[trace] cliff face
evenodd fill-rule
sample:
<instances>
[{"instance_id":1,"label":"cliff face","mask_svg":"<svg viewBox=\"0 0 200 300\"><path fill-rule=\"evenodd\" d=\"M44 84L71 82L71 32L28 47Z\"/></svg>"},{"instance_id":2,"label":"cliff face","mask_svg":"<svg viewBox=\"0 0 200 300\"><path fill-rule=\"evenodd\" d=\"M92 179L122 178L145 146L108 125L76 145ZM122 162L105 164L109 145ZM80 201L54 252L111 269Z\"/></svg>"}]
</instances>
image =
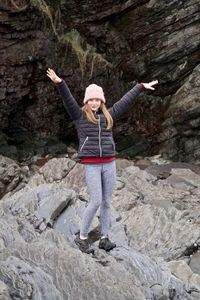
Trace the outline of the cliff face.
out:
<instances>
[{"instance_id":1,"label":"cliff face","mask_svg":"<svg viewBox=\"0 0 200 300\"><path fill-rule=\"evenodd\" d=\"M117 123L115 129L115 138L119 149L129 156L140 154L148 155L160 152L174 160L198 161L200 157L199 120L200 71L199 64L199 47L200 41L199 26L199 2L194 0L182 1L169 1L165 3L157 1L104 1L103 7L99 1L46 1L42 0L18 1L11 0L1 4L0 25L0 74L1 78L0 87L0 125L3 132L0 136L1 152L9 156L16 157L24 156L28 153L34 154L38 152L42 154L57 151L64 152L66 147L57 140L70 141L76 141L74 130L58 96L45 74L48 66L53 67L68 83L76 99L81 106L85 88L89 83L94 82L103 86L106 95L108 106L113 104L117 100L136 82L158 79L160 83L155 93L145 93L121 122ZM56 142L59 148L54 149Z\"/></svg>"}]
</instances>

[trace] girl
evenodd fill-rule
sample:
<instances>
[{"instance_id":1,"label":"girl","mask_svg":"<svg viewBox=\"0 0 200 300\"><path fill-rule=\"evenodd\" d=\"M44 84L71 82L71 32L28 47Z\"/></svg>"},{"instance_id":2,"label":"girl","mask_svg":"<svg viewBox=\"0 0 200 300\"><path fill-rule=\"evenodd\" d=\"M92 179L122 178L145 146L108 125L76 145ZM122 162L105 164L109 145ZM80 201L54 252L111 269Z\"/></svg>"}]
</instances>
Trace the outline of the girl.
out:
<instances>
[{"instance_id":1,"label":"girl","mask_svg":"<svg viewBox=\"0 0 200 300\"><path fill-rule=\"evenodd\" d=\"M109 109L106 109L104 93L102 88L95 84L91 84L86 88L83 103L85 104L81 109L73 97L65 81L56 75L52 69L48 68L47 75L56 85L59 92L63 99L64 106L74 123L78 133L79 143L78 156L85 167L85 174L88 191L90 196L90 200L83 217L80 232L80 236L76 237L75 242L81 251L87 253L93 253L94 250L90 248L88 237L89 228L97 210L100 206L100 215L101 237L99 243L99 248L109 251L117 246L108 239L108 234L110 223L110 207L111 199L115 184L116 171L115 158L115 145L112 133L113 121L119 118L125 112L129 110L135 99L144 89L155 90L153 86L157 84L157 80L147 83L138 84L127 93Z\"/></svg>"}]
</instances>

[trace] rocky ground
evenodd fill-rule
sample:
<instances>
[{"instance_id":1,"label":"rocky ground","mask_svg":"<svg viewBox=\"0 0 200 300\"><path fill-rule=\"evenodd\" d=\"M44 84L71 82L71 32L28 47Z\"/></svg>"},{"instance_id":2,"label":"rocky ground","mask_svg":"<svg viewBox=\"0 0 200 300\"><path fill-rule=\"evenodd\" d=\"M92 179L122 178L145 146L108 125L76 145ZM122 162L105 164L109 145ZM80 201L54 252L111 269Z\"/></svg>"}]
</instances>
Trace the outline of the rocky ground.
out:
<instances>
[{"instance_id":1,"label":"rocky ground","mask_svg":"<svg viewBox=\"0 0 200 300\"><path fill-rule=\"evenodd\" d=\"M65 157L47 159L31 166L23 166L5 157L0 157L0 171L1 175L0 184L1 190L0 213L0 296L1 300L14 299L46 299L50 300L63 299L101 300L106 299L147 300L200 300L200 254L199 250L200 242L199 196L200 192L200 167L196 165L166 161L159 157L154 157L135 162L122 159L117 159L117 181L112 203L112 221L110 235L110 239L116 243L117 247L108 253L98 248L99 228L98 213L93 223L90 234L90 239L95 250L95 255L87 255L79 251L74 243L74 237L78 233L82 214L88 201L88 196L84 179L83 165L72 159Z\"/></svg>"}]
</instances>

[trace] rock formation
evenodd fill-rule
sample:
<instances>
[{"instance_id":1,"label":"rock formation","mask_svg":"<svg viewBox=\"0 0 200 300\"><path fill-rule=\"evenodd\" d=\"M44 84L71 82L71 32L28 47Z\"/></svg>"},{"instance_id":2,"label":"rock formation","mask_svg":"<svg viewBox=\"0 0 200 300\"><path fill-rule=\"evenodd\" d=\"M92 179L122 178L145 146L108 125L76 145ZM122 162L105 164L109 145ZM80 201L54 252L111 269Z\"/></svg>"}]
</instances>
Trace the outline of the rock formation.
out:
<instances>
[{"instance_id":1,"label":"rock formation","mask_svg":"<svg viewBox=\"0 0 200 300\"><path fill-rule=\"evenodd\" d=\"M63 107L62 102L45 74L48 66L53 67L68 83L76 99L81 106L85 87L93 81L103 86L109 106L121 97L135 82L148 81L157 78L160 83L156 92L143 94L122 120L117 123L114 131L118 149L124 156L133 157L137 155L145 156L160 153L171 159L176 160L199 162L199 95L199 43L199 2L194 0L161 2L152 0L104 1L103 5L98 1L80 1L12 0L1 2L0 15L0 117L0 153L19 160L25 160L36 154L45 155L50 153L57 154L66 152L66 144L77 143L74 129Z\"/></svg>"},{"instance_id":2,"label":"rock formation","mask_svg":"<svg viewBox=\"0 0 200 300\"><path fill-rule=\"evenodd\" d=\"M63 157L50 159L41 167L26 174L26 184L17 190L10 189L9 193L2 184L4 195L0 202L0 291L1 299L46 299L50 300L61 299L116 299L128 299L196 300L200 299L200 286L199 251L200 240L199 229L199 217L200 171L199 167L187 164L176 165L170 162L159 165L152 162L144 171L127 160L117 160L117 182L112 204L112 220L110 237L118 246L108 253L98 248L99 228L98 213L93 223L89 236L95 250L95 255L84 254L75 246L74 237L79 231L81 217L88 200L88 196L84 179L83 166L71 159ZM17 165L9 159L2 158L7 165ZM18 165L17 171L20 174L20 165Z\"/></svg>"}]
</instances>

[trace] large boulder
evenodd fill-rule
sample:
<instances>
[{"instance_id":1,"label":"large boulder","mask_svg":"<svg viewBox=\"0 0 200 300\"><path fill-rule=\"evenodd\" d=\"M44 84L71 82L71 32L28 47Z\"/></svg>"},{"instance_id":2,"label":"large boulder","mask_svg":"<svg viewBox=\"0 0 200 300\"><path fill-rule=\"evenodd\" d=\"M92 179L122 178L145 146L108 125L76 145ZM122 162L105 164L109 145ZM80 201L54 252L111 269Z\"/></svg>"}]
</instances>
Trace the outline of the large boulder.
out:
<instances>
[{"instance_id":1,"label":"large boulder","mask_svg":"<svg viewBox=\"0 0 200 300\"><path fill-rule=\"evenodd\" d=\"M0 155L0 198L5 194L9 192L15 191L25 186L30 176L30 172L28 166L21 166L15 161L9 158Z\"/></svg>"}]
</instances>

